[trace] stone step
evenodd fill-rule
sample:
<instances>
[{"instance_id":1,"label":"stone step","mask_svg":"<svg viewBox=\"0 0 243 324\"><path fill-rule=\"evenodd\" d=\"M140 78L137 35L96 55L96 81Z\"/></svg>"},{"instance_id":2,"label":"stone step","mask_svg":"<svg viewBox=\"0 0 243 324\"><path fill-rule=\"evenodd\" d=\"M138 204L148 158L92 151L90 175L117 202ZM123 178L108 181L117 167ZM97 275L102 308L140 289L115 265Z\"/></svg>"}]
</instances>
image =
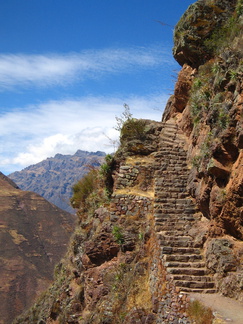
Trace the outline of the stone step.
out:
<instances>
[{"instance_id":1,"label":"stone step","mask_svg":"<svg viewBox=\"0 0 243 324\"><path fill-rule=\"evenodd\" d=\"M190 221L186 219L180 218L180 213L171 214L171 213L169 214L161 214L157 215L154 217L156 222L159 223L166 225L173 225L177 223L178 224L182 225L182 226L189 223Z\"/></svg>"},{"instance_id":2,"label":"stone step","mask_svg":"<svg viewBox=\"0 0 243 324\"><path fill-rule=\"evenodd\" d=\"M173 198L179 199L188 198L188 192L184 191L186 192L178 192L180 193L176 192L172 193L167 191L167 192L160 193L159 196L160 197L155 198L155 205L156 207L156 203L161 203L159 202L164 200L162 199L168 198L173 199L171 198L175 199Z\"/></svg>"},{"instance_id":3,"label":"stone step","mask_svg":"<svg viewBox=\"0 0 243 324\"><path fill-rule=\"evenodd\" d=\"M177 142L173 135L172 133L170 137L170 134L168 133L166 134L164 133L160 135L160 146L162 146L163 148L164 144L170 145L171 143L173 147L175 143L178 144L178 140Z\"/></svg>"},{"instance_id":4,"label":"stone step","mask_svg":"<svg viewBox=\"0 0 243 324\"><path fill-rule=\"evenodd\" d=\"M176 274L192 275L195 276L203 276L208 274L208 269L204 268L184 268L186 267L181 268L177 267L178 268L167 268L168 273L173 274L171 275Z\"/></svg>"},{"instance_id":5,"label":"stone step","mask_svg":"<svg viewBox=\"0 0 243 324\"><path fill-rule=\"evenodd\" d=\"M173 279L179 281L193 281L191 282L195 281L200 282L198 281L203 282L214 283L213 278L209 276L194 276L179 274L175 275L173 275Z\"/></svg>"},{"instance_id":6,"label":"stone step","mask_svg":"<svg viewBox=\"0 0 243 324\"><path fill-rule=\"evenodd\" d=\"M156 233L156 234L158 238L159 239L169 241L193 241L193 238L190 236L185 235L179 236L172 236L164 235L163 232L160 233Z\"/></svg>"},{"instance_id":7,"label":"stone step","mask_svg":"<svg viewBox=\"0 0 243 324\"><path fill-rule=\"evenodd\" d=\"M160 226L160 231L165 232L166 236L173 236L171 237L178 236L176 237L186 235L185 230L187 230L191 227L190 225L185 223L186 224L181 225L181 224L174 223L166 224L168 223L155 222L156 227L157 226ZM174 233L174 235L167 235L167 234L169 231ZM181 235L178 234L181 233Z\"/></svg>"},{"instance_id":8,"label":"stone step","mask_svg":"<svg viewBox=\"0 0 243 324\"><path fill-rule=\"evenodd\" d=\"M159 219L159 218L164 220L165 221L177 221L182 220L190 222L197 220L198 220L196 216L198 215L195 215L194 217L194 212L192 213L190 212L189 214L189 210L188 208L180 209L176 209L178 208L173 209L173 213L167 213L164 211L169 210L162 207L164 206L160 204L160 206L156 206L155 211L154 217ZM181 212L180 213L179 215L177 211Z\"/></svg>"},{"instance_id":9,"label":"stone step","mask_svg":"<svg viewBox=\"0 0 243 324\"><path fill-rule=\"evenodd\" d=\"M160 198L155 198L159 201L156 203L154 203L154 210L156 210L156 212L161 213L163 212L163 208L162 210L163 205L165 202L165 201L169 200L167 201L174 200L178 200L175 198L170 198L162 197ZM190 207L190 205L185 205L188 207ZM164 193L163 196L165 195ZM178 201L180 200L179 198Z\"/></svg>"},{"instance_id":10,"label":"stone step","mask_svg":"<svg viewBox=\"0 0 243 324\"><path fill-rule=\"evenodd\" d=\"M173 187L177 187L181 188L182 187L186 189L187 187L187 181L181 181L175 180L167 181L163 180L163 181L160 182L162 183L155 183L155 192L162 192L164 191L164 187L169 188L167 187L175 188Z\"/></svg>"},{"instance_id":11,"label":"stone step","mask_svg":"<svg viewBox=\"0 0 243 324\"><path fill-rule=\"evenodd\" d=\"M185 185L187 185L188 176L187 176L184 178L177 178L178 174L176 170L174 175L174 173L170 171L170 173L164 173L165 171L161 170L163 171L157 170L158 174L154 176L155 180L155 186L162 186L166 183L171 183L173 184L178 183L182 183Z\"/></svg>"},{"instance_id":12,"label":"stone step","mask_svg":"<svg viewBox=\"0 0 243 324\"><path fill-rule=\"evenodd\" d=\"M176 237L186 235L187 232L182 228L183 229L171 230L166 229L168 230L166 230L162 228L164 226L160 225L156 225L156 227L157 231L155 232L164 232L165 235L172 236Z\"/></svg>"},{"instance_id":13,"label":"stone step","mask_svg":"<svg viewBox=\"0 0 243 324\"><path fill-rule=\"evenodd\" d=\"M172 120L173 121L162 122L163 129L162 127L163 130L168 128L172 128L177 130L178 128L177 124Z\"/></svg>"},{"instance_id":14,"label":"stone step","mask_svg":"<svg viewBox=\"0 0 243 324\"><path fill-rule=\"evenodd\" d=\"M181 213L190 214L190 213L194 214L196 211L197 210L196 207L192 206L190 207L183 205L175 205L168 203L170 204L164 203L160 203L161 211L164 214L173 214L178 212L176 211L180 211Z\"/></svg>"},{"instance_id":15,"label":"stone step","mask_svg":"<svg viewBox=\"0 0 243 324\"><path fill-rule=\"evenodd\" d=\"M185 263L181 262L165 262L165 266L169 268L188 268L186 267L191 268L204 268L205 266L205 262L183 262Z\"/></svg>"},{"instance_id":16,"label":"stone step","mask_svg":"<svg viewBox=\"0 0 243 324\"><path fill-rule=\"evenodd\" d=\"M187 177L183 178L179 178L175 175L171 174L173 175L167 175L169 174L165 175L161 174L156 177L155 178L155 185L157 185L158 184L159 186L169 182L175 184L176 182L180 182L184 184L186 183L188 178Z\"/></svg>"},{"instance_id":17,"label":"stone step","mask_svg":"<svg viewBox=\"0 0 243 324\"><path fill-rule=\"evenodd\" d=\"M179 166L174 166L170 165L166 167L166 171L169 172L178 172L176 171L180 172L183 171L181 167ZM186 168L185 170L187 170Z\"/></svg>"},{"instance_id":18,"label":"stone step","mask_svg":"<svg viewBox=\"0 0 243 324\"><path fill-rule=\"evenodd\" d=\"M156 232L162 234L166 236L177 237L185 236L189 234L188 233L186 230L188 229L188 225L187 227L175 229L176 228L171 229L167 229L160 223L156 224L155 223L156 228Z\"/></svg>"},{"instance_id":19,"label":"stone step","mask_svg":"<svg viewBox=\"0 0 243 324\"><path fill-rule=\"evenodd\" d=\"M168 187L167 185L159 186L157 191L155 186L155 191L154 196L157 198L165 198L165 195L163 194L167 193L168 195L168 192L171 196L167 196L168 198L173 197L171 194L174 193L187 193L187 187L182 185L174 186L172 184L168 184Z\"/></svg>"},{"instance_id":20,"label":"stone step","mask_svg":"<svg viewBox=\"0 0 243 324\"><path fill-rule=\"evenodd\" d=\"M157 232L165 232L163 233L167 236L178 237L180 237L187 234L191 227L192 226L186 225L182 227L178 226L170 226L164 225L160 223L155 223L156 231Z\"/></svg>"},{"instance_id":21,"label":"stone step","mask_svg":"<svg viewBox=\"0 0 243 324\"><path fill-rule=\"evenodd\" d=\"M180 224L188 224L192 225L195 221L193 214L187 214L182 211L176 211L172 214L171 212L168 216L164 214L155 213L157 214L154 217L157 222L163 224L168 223L170 226L169 222L175 223L176 222L180 222Z\"/></svg>"},{"instance_id":22,"label":"stone step","mask_svg":"<svg viewBox=\"0 0 243 324\"><path fill-rule=\"evenodd\" d=\"M198 248L188 247L161 247L161 250L163 254L187 254L191 255L192 254L200 254L200 250Z\"/></svg>"},{"instance_id":23,"label":"stone step","mask_svg":"<svg viewBox=\"0 0 243 324\"><path fill-rule=\"evenodd\" d=\"M163 210L167 208L175 209L179 209L181 210L189 207L187 205L179 204L168 202L161 202L161 210L164 214L164 211ZM190 208L192 208L191 206Z\"/></svg>"},{"instance_id":24,"label":"stone step","mask_svg":"<svg viewBox=\"0 0 243 324\"><path fill-rule=\"evenodd\" d=\"M195 293L213 294L217 292L217 290L215 289L205 289L195 288L191 288L181 287L180 294ZM179 286L178 288L180 288Z\"/></svg>"},{"instance_id":25,"label":"stone step","mask_svg":"<svg viewBox=\"0 0 243 324\"><path fill-rule=\"evenodd\" d=\"M170 262L168 261L175 262L185 262L183 263L192 262L197 262L203 260L203 256L200 254L186 254L188 255L182 254L167 254L163 257L165 261L166 262Z\"/></svg>"},{"instance_id":26,"label":"stone step","mask_svg":"<svg viewBox=\"0 0 243 324\"><path fill-rule=\"evenodd\" d=\"M175 182L180 182L185 184L186 183L188 178L187 177L183 178L179 178L175 176L171 175L170 176L168 175L164 175L163 174L159 175L156 179L155 177L155 185L162 185L166 182L177 183Z\"/></svg>"},{"instance_id":27,"label":"stone step","mask_svg":"<svg viewBox=\"0 0 243 324\"><path fill-rule=\"evenodd\" d=\"M187 153L181 148L178 149L178 148L173 149L170 145L170 147L165 147L159 146L157 152L152 155L155 157L156 162L162 163L160 162L162 161L170 159L178 162L179 163L186 163L187 161Z\"/></svg>"},{"instance_id":28,"label":"stone step","mask_svg":"<svg viewBox=\"0 0 243 324\"><path fill-rule=\"evenodd\" d=\"M185 191L187 190L187 186L186 183L175 183L172 181L170 182L163 182L163 184L159 185L155 185L155 194L159 193L163 193L164 191L168 191L168 189L172 191L173 191L175 188L177 192L179 188L180 190L182 187L184 192Z\"/></svg>"},{"instance_id":29,"label":"stone step","mask_svg":"<svg viewBox=\"0 0 243 324\"><path fill-rule=\"evenodd\" d=\"M166 197L173 197L172 194L173 193L178 193L176 194L183 193L187 193L187 188L176 188L169 186L165 191L164 187L160 192L155 192L155 195L156 199L159 198L164 198L166 193L168 196ZM182 197L184 198L187 196ZM177 197L180 198L180 196Z\"/></svg>"},{"instance_id":30,"label":"stone step","mask_svg":"<svg viewBox=\"0 0 243 324\"><path fill-rule=\"evenodd\" d=\"M175 176L174 180L171 176L169 179L166 177L155 178L155 189L160 189L161 187L162 186L166 184L169 185L169 184L182 185L187 186L187 178L185 179L179 179Z\"/></svg>"},{"instance_id":31,"label":"stone step","mask_svg":"<svg viewBox=\"0 0 243 324\"><path fill-rule=\"evenodd\" d=\"M167 154L160 158L160 161L156 161L156 167L159 169L157 170L168 171L167 168L168 166L173 167L178 166L182 168L184 170L188 171L188 165L186 160L178 160L178 154L177 156L175 155Z\"/></svg>"},{"instance_id":32,"label":"stone step","mask_svg":"<svg viewBox=\"0 0 243 324\"><path fill-rule=\"evenodd\" d=\"M214 288L215 286L213 282L209 282L195 281L184 281L174 280L175 286L184 288L184 287L188 288L192 288L194 289L198 288L203 289Z\"/></svg>"},{"instance_id":33,"label":"stone step","mask_svg":"<svg viewBox=\"0 0 243 324\"><path fill-rule=\"evenodd\" d=\"M154 216L156 220L160 220L164 222L173 221L178 221L191 222L195 221L194 217L193 216L189 214L185 214L181 213L180 215L172 214L167 215L167 214L158 213L156 212Z\"/></svg>"},{"instance_id":34,"label":"stone step","mask_svg":"<svg viewBox=\"0 0 243 324\"><path fill-rule=\"evenodd\" d=\"M166 218L166 215L168 215L168 219L177 219L175 220L183 219L183 217L189 221L190 219L191 221L195 220L193 216L196 213L197 209L195 208L184 208L180 207L170 208L163 207L163 204L158 205L160 206L156 205L156 210L161 210L161 218ZM156 212L156 216L160 217L158 212ZM179 216L177 215L181 215L181 218Z\"/></svg>"},{"instance_id":35,"label":"stone step","mask_svg":"<svg viewBox=\"0 0 243 324\"><path fill-rule=\"evenodd\" d=\"M155 162L161 163L161 161L163 161L167 158L169 158L173 160L177 160L178 163L183 163L187 162L187 154L183 151L185 150L180 150L178 153L178 149L173 150L171 149L167 150L167 149L160 148L160 152L159 150L156 154L155 152L155 159L157 159L159 160Z\"/></svg>"},{"instance_id":36,"label":"stone step","mask_svg":"<svg viewBox=\"0 0 243 324\"><path fill-rule=\"evenodd\" d=\"M183 171L181 172L177 172L176 174L172 172L167 169L167 165L164 165L164 162L161 166L161 168L155 171L155 178L158 177L162 176L164 177L168 177L166 176L171 177L169 176L174 177L178 175L179 177L179 175L188 176L189 171L188 168L183 168L179 171Z\"/></svg>"},{"instance_id":37,"label":"stone step","mask_svg":"<svg viewBox=\"0 0 243 324\"><path fill-rule=\"evenodd\" d=\"M184 232L185 235L185 230L189 230L189 229L191 226L190 225L185 223L184 225L179 224L175 223L169 224L159 222L155 222L155 225L159 225L160 227L160 231L162 231L166 232L165 234L173 236L173 232L175 236L178 236L180 232L181 234L182 237ZM172 234L167 234L170 233Z\"/></svg>"},{"instance_id":38,"label":"stone step","mask_svg":"<svg viewBox=\"0 0 243 324\"><path fill-rule=\"evenodd\" d=\"M166 246L175 247L193 247L193 243L194 244L192 241L178 240L171 241L163 240L159 240L160 245L166 247Z\"/></svg>"},{"instance_id":39,"label":"stone step","mask_svg":"<svg viewBox=\"0 0 243 324\"><path fill-rule=\"evenodd\" d=\"M178 152L171 152L169 153L163 152L163 156L160 156L159 161L154 161L156 162L156 166L160 166L165 168L163 169L166 170L166 165L167 167L170 163L171 167L172 165L176 165L181 166L187 169L188 169L188 165L187 163L186 156L180 159L179 158Z\"/></svg>"},{"instance_id":40,"label":"stone step","mask_svg":"<svg viewBox=\"0 0 243 324\"><path fill-rule=\"evenodd\" d=\"M157 213L165 214L165 209L170 209L174 210L175 209L183 210L183 209L188 211L189 210L197 210L196 206L191 205L179 204L174 204L170 202L168 203L163 201L167 198L161 197L163 198L157 198L155 199L159 199L159 203L156 203L154 206L155 211L156 209L156 213Z\"/></svg>"},{"instance_id":41,"label":"stone step","mask_svg":"<svg viewBox=\"0 0 243 324\"><path fill-rule=\"evenodd\" d=\"M172 203L179 204L183 204L187 206L195 206L194 202L189 198L180 199L170 198L164 198L164 201L163 199L162 203L166 202L164 203L170 203L174 204Z\"/></svg>"}]
</instances>

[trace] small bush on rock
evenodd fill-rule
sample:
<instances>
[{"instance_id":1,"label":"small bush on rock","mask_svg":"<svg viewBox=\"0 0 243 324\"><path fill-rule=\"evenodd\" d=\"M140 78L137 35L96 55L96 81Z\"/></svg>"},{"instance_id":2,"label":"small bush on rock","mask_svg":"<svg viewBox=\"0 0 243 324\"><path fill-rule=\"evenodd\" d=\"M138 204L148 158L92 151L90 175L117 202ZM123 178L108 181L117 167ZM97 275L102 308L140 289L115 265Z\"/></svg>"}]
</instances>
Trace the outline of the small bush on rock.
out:
<instances>
[{"instance_id":1,"label":"small bush on rock","mask_svg":"<svg viewBox=\"0 0 243 324\"><path fill-rule=\"evenodd\" d=\"M127 120L124 124L121 130L121 136L120 134L121 140L130 140L134 139L143 140L145 137L145 130L146 124L145 120L137 119L132 118L132 119Z\"/></svg>"}]
</instances>

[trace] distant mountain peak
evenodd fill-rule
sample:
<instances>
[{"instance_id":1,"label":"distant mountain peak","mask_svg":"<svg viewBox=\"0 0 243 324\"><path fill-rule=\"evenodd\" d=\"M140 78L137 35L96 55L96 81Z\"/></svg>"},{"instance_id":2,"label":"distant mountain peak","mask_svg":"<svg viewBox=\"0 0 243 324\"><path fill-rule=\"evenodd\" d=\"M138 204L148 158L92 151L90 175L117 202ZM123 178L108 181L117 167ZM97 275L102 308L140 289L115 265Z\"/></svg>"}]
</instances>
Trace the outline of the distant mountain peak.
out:
<instances>
[{"instance_id":1,"label":"distant mountain peak","mask_svg":"<svg viewBox=\"0 0 243 324\"><path fill-rule=\"evenodd\" d=\"M87 166L98 166L104 161L105 153L100 151L95 152L91 152L80 150L79 150L73 155L66 155L58 153L54 157L48 158L36 164L30 166L22 170L10 174L9 177L23 190L33 191L37 193L60 208L72 213L74 213L74 211L70 205L69 200L72 194L72 186L88 172Z\"/></svg>"},{"instance_id":2,"label":"distant mountain peak","mask_svg":"<svg viewBox=\"0 0 243 324\"><path fill-rule=\"evenodd\" d=\"M92 155L99 156L104 156L107 154L104 152L98 151L94 152L90 152L81 150L77 150L77 152L73 155L76 156L88 156Z\"/></svg>"}]
</instances>

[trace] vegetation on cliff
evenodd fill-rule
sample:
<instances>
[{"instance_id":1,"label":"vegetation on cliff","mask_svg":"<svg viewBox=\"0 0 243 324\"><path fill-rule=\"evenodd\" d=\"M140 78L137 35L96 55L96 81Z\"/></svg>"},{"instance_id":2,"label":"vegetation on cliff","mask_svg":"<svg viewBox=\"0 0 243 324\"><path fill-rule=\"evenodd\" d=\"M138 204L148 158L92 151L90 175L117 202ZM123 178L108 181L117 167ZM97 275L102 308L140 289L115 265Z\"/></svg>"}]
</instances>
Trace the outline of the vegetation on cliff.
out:
<instances>
[{"instance_id":1,"label":"vegetation on cliff","mask_svg":"<svg viewBox=\"0 0 243 324\"><path fill-rule=\"evenodd\" d=\"M208 316L207 323L212 323L212 313L195 303L187 311L188 301L185 295L177 294L182 290L170 278L180 278L181 259L195 258L200 270L194 268L192 261L183 261L188 275L176 280L188 291L196 286L195 275L200 278L199 291L209 284L215 289L212 279L216 281L216 289L225 295L243 300L243 273L242 257L243 253L243 174L242 170L243 158L243 55L242 0L227 1L211 0L199 0L183 15L175 30L175 41L174 56L183 67L179 75L174 94L167 104L162 123L133 119L127 106L124 115L118 121L121 144L114 157L107 157L106 162L99 170L91 169L89 174L75 185L72 203L78 210L79 222L70 244L68 253L56 268L56 281L30 311L18 319L15 323L127 323L170 323L179 319L183 323L190 323L188 313L194 321L196 313L200 308ZM201 261L200 250L204 251L205 263ZM168 245L169 240L175 242L175 248ZM176 236L170 237L183 224ZM188 191L183 184L188 180ZM167 220L169 229L163 227ZM179 249L182 254L172 254ZM171 259L165 257L167 253L172 255ZM187 148L187 162L185 148Z\"/></svg>"},{"instance_id":2,"label":"vegetation on cliff","mask_svg":"<svg viewBox=\"0 0 243 324\"><path fill-rule=\"evenodd\" d=\"M211 243L218 238L228 238L232 255L237 259L237 273L226 274L223 269L213 271L220 272L217 279L218 287L224 294L241 298L242 257L243 221L243 175L242 168L243 156L242 151L243 143L243 0L231 1L196 1L182 17L175 29L174 40L175 38L174 56L183 67L179 74L174 96L170 100L165 112L163 121L173 117L177 119L178 123L188 137L189 142L188 153L188 158L191 162L191 173L189 179L189 187L191 195L195 198L200 210L209 221L209 226L205 238L205 247L212 251ZM221 241L223 251L225 242ZM233 237L239 241L234 241ZM215 241L216 246L219 241Z\"/></svg>"}]
</instances>

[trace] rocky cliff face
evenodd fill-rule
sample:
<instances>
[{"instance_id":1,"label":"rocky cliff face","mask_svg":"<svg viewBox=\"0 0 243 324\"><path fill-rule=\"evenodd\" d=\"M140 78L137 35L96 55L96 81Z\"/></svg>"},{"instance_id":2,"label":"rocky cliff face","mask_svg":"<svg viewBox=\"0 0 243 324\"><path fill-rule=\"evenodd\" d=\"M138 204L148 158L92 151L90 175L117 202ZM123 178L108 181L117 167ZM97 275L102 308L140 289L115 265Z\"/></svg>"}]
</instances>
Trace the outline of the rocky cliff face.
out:
<instances>
[{"instance_id":1,"label":"rocky cliff face","mask_svg":"<svg viewBox=\"0 0 243 324\"><path fill-rule=\"evenodd\" d=\"M243 87L242 52L242 21L243 7L242 0L236 1L199 0L187 10L176 27L174 55L182 66L173 96L169 100L161 122L128 119L121 130L121 144L112 161L107 162L101 169L103 177L96 177L101 184L88 194L90 209L79 209L80 223L72 238L67 256L57 268L55 282L30 311L18 319L16 323L93 323L192 323L188 311L188 292L218 292L242 300L243 296L243 270L242 257L243 253L242 208L243 171L242 166ZM104 198L104 186L111 191L110 201ZM212 318L205 318L204 323L212 323Z\"/></svg>"},{"instance_id":2,"label":"rocky cliff face","mask_svg":"<svg viewBox=\"0 0 243 324\"><path fill-rule=\"evenodd\" d=\"M188 183L190 192L195 199L201 212L209 221L207 248L214 254L214 262L217 257L213 245L218 245L220 241L217 237L234 238L243 241L243 157L242 153L243 143L243 34L242 1L197 1L182 17L175 29L175 39L174 56L182 66L175 89L174 95L169 101L163 119L165 121L172 117L176 119L178 124L187 136L188 140L188 160L191 166L191 170ZM218 270L219 274L218 283L224 293L228 290L229 295L238 295L242 285L242 269L240 265L242 261L242 246L239 242L233 240L233 242L223 242L221 247L217 251L231 247L231 252L237 256L239 273L229 275L226 279L223 269ZM235 293L231 292L235 288Z\"/></svg>"},{"instance_id":3,"label":"rocky cliff face","mask_svg":"<svg viewBox=\"0 0 243 324\"><path fill-rule=\"evenodd\" d=\"M50 202L63 209L71 213L75 212L73 208L70 205L70 199L72 195L72 186L81 178L86 174L91 166L95 167L100 165L104 159L105 153L101 152L90 152L78 150L74 155L68 155L56 154L55 157L49 158L34 165L28 167L21 171L15 172L9 175L9 176L21 189L35 192L39 194Z\"/></svg>"},{"instance_id":4,"label":"rocky cliff face","mask_svg":"<svg viewBox=\"0 0 243 324\"><path fill-rule=\"evenodd\" d=\"M52 281L54 267L66 250L69 239L74 226L74 217L49 203L45 199L34 193L22 191L7 177L0 173L0 248L1 252L0 267L0 293L1 299L0 310L1 316L0 323L11 323L13 319L25 309L29 307L40 293L44 291Z\"/></svg>"}]
</instances>

